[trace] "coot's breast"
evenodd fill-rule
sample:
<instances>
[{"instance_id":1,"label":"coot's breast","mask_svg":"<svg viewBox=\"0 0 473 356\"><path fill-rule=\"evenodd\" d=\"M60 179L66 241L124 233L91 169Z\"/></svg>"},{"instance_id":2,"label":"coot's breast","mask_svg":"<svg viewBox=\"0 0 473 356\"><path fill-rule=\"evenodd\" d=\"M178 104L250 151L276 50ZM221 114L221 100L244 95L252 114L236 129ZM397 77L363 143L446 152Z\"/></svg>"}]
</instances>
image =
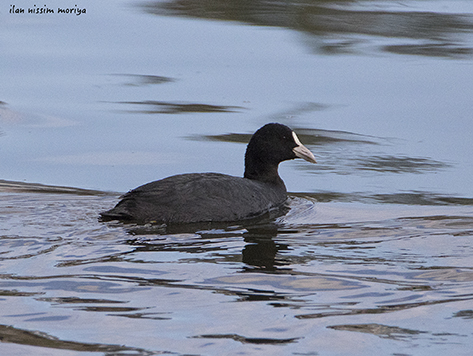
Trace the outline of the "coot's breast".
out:
<instances>
[{"instance_id":1,"label":"coot's breast","mask_svg":"<svg viewBox=\"0 0 473 356\"><path fill-rule=\"evenodd\" d=\"M286 200L286 189L281 179L275 183L268 183L254 180L215 173L197 173L177 175L143 185L127 193L116 207L102 214L103 218L135 221L142 223L151 222L171 224L176 223L211 222L225 222L242 220L256 217L282 205Z\"/></svg>"}]
</instances>

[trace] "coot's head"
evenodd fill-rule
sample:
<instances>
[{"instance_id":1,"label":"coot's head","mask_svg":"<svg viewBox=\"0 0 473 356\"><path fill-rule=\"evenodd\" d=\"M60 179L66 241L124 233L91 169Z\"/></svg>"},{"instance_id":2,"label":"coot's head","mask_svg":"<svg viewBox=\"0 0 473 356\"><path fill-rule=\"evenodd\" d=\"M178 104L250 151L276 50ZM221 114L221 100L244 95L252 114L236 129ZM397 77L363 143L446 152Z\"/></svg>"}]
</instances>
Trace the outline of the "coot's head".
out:
<instances>
[{"instance_id":1,"label":"coot's head","mask_svg":"<svg viewBox=\"0 0 473 356\"><path fill-rule=\"evenodd\" d=\"M284 125L276 123L269 123L257 130L250 140L248 144L245 156L245 178L271 182L282 182L277 171L280 162L297 158L301 158L312 163L316 163L315 157L300 141L294 131Z\"/></svg>"}]
</instances>

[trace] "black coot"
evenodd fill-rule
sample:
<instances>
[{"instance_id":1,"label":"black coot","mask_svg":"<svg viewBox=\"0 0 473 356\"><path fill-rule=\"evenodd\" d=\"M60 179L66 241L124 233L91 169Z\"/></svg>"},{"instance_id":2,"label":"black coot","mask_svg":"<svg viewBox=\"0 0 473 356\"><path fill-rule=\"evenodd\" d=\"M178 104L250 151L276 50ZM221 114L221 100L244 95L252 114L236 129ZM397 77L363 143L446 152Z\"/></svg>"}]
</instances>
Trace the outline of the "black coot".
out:
<instances>
[{"instance_id":1,"label":"black coot","mask_svg":"<svg viewBox=\"0 0 473 356\"><path fill-rule=\"evenodd\" d=\"M297 158L302 158L312 163L316 163L314 156L306 147L302 145L295 133L285 125L272 123L264 126L255 132L248 144L245 156L245 171L244 178L215 173L198 173L177 175L143 185L125 194L120 202L111 210L101 213L102 221L118 220L141 223L153 223L178 224L204 222L228 222L249 219L266 213L283 205L286 200L286 186L278 174L278 166L280 162Z\"/></svg>"}]
</instances>

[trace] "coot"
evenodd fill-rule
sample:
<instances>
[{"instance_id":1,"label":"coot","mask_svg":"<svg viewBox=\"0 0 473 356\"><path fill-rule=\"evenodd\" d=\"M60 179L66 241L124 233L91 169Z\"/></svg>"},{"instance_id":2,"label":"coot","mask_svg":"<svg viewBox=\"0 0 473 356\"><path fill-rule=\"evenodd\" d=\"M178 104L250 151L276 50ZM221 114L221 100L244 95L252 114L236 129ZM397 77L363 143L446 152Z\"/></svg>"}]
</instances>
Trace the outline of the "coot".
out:
<instances>
[{"instance_id":1,"label":"coot","mask_svg":"<svg viewBox=\"0 0 473 356\"><path fill-rule=\"evenodd\" d=\"M306 147L302 145L297 136L291 129L284 125L275 123L271 123L262 127L254 133L247 147L245 157L245 169L244 178L215 173L198 173L177 175L143 185L125 194L122 199L113 209L100 213L103 221L115 220L142 223L179 224L206 222L229 222L255 218L283 205L286 200L286 187L278 172L278 166L280 162L297 158L302 158L309 162L316 163L315 157Z\"/></svg>"}]
</instances>

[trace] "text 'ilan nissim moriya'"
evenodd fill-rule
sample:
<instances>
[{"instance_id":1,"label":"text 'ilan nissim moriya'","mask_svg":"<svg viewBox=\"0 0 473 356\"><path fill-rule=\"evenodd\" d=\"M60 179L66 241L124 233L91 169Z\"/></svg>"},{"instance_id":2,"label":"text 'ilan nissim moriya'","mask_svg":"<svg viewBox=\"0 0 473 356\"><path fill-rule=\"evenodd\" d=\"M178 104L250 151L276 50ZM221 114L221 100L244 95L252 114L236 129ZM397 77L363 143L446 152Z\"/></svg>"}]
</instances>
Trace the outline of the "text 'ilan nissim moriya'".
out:
<instances>
[{"instance_id":1,"label":"text 'ilan nissim moriya'","mask_svg":"<svg viewBox=\"0 0 473 356\"><path fill-rule=\"evenodd\" d=\"M38 7L35 5L31 8L26 9L17 7L14 5L10 5L10 9L9 13L14 14L21 14L25 13L32 14L55 14L53 13L62 14L60 13L67 14L73 14L80 15L86 13L86 8L80 8L76 5L73 7L66 8L62 8L58 7L56 11L52 8L48 8L47 5L43 5L43 7Z\"/></svg>"}]
</instances>

